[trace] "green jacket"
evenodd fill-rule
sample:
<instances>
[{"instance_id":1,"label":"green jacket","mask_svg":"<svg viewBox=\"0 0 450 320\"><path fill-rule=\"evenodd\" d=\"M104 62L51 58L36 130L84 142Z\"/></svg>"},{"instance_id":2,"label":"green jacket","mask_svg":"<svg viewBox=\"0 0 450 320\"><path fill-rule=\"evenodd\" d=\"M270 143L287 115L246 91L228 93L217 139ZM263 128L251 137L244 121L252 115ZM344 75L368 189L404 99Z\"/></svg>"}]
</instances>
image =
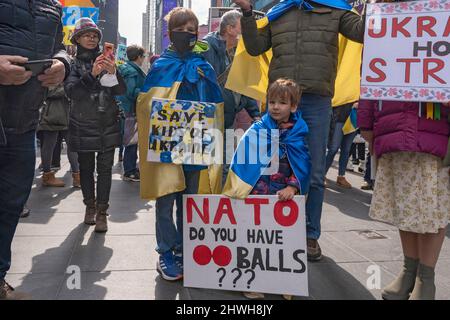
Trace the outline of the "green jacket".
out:
<instances>
[{"instance_id":1,"label":"green jacket","mask_svg":"<svg viewBox=\"0 0 450 320\"><path fill-rule=\"evenodd\" d=\"M273 58L270 65L269 74L269 81L272 82L280 78L288 78L296 81L302 88L304 93L309 93L332 97L334 93L334 86L337 73L338 55L338 37L339 33L351 40L363 43L365 24L363 19L353 12L321 6L315 3L316 8L311 11L300 10L297 8L293 8L263 29L258 30L254 16L241 18L243 40L248 53L253 56L257 56L273 48Z\"/></svg>"},{"instance_id":2,"label":"green jacket","mask_svg":"<svg viewBox=\"0 0 450 320\"><path fill-rule=\"evenodd\" d=\"M65 94L64 87L62 84L50 90L49 89L47 97L42 107L40 115L40 119L37 131L61 131L68 130L69 114L69 101Z\"/></svg>"}]
</instances>

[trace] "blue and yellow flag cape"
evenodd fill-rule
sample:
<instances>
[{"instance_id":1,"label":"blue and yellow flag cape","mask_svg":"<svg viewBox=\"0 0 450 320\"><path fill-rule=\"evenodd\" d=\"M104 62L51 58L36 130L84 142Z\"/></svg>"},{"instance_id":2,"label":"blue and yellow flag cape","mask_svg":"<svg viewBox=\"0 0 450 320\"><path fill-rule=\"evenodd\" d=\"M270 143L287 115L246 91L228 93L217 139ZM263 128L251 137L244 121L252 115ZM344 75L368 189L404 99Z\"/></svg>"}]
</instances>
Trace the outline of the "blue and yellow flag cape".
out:
<instances>
[{"instance_id":1,"label":"blue and yellow flag cape","mask_svg":"<svg viewBox=\"0 0 450 320\"><path fill-rule=\"evenodd\" d=\"M249 55L245 48L244 39L240 39L226 85L226 88L250 97L262 102L266 103L266 94L269 83L268 73L271 59L273 58L272 49L259 56L255 57ZM360 94L360 71L363 45L349 40L341 35L339 35L339 51L337 72L337 76L335 84L335 95L331 104L336 106L358 101ZM300 7L304 10L311 10L314 3L345 10L352 10L351 6L344 0L318 0L307 2L303 0L283 0L272 8L264 18L257 20L257 25L258 29L262 29L281 16L293 7Z\"/></svg>"},{"instance_id":2,"label":"blue and yellow flag cape","mask_svg":"<svg viewBox=\"0 0 450 320\"><path fill-rule=\"evenodd\" d=\"M349 116L344 124L343 128L342 129L344 135L347 135L352 133L358 130L357 121L357 110L356 108L352 108L352 109Z\"/></svg>"},{"instance_id":3,"label":"blue and yellow flag cape","mask_svg":"<svg viewBox=\"0 0 450 320\"><path fill-rule=\"evenodd\" d=\"M202 102L218 103L215 119L215 127L223 131L224 120L223 111L223 100L215 72L199 53L208 49L207 44L199 41L194 51L184 58L180 58L177 53L169 49L156 61L147 77L138 99L137 106L137 116L139 140L139 146L141 185L141 198L145 199L154 200L165 195L185 190L185 180L183 170L181 165L162 163L153 163L146 161L149 145L151 102L152 98L177 99L177 94L183 82L188 82L196 88ZM222 168L218 165L214 165L201 172L200 193L221 193ZM182 100L193 100L184 90Z\"/></svg>"},{"instance_id":4,"label":"blue and yellow flag cape","mask_svg":"<svg viewBox=\"0 0 450 320\"><path fill-rule=\"evenodd\" d=\"M224 189L223 194L233 198L244 199L248 196L256 184L262 173L271 163L275 156L280 156L287 154L291 167L295 175L301 186L301 194L307 194L309 187L311 165L309 151L305 139L308 133L308 128L301 116L301 112L298 111L291 116L296 123L293 128L280 137L277 124L267 112L260 121L252 125L242 138L233 159ZM260 151L271 150L272 139L279 139L279 148L274 152L268 152L268 155L261 155Z\"/></svg>"}]
</instances>

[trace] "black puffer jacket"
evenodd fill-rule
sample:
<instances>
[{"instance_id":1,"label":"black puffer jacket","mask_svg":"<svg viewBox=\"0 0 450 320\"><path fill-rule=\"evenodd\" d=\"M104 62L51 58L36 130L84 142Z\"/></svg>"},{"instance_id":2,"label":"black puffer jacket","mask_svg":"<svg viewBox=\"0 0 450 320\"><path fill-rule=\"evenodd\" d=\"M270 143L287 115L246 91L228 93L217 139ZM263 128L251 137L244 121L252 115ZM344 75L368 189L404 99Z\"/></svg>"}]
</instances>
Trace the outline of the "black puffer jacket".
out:
<instances>
[{"instance_id":1,"label":"black puffer jacket","mask_svg":"<svg viewBox=\"0 0 450 320\"><path fill-rule=\"evenodd\" d=\"M65 80L65 91L71 102L68 143L71 151L78 152L102 152L113 149L121 145L121 131L119 119L119 109L114 96L123 95L126 91L126 85L123 79L118 72L116 73L119 84L110 88L103 87L100 83L100 77L94 78L91 73L94 61L100 54L99 50L91 51L84 50L79 46L76 59L74 60L69 77Z\"/></svg>"},{"instance_id":2,"label":"black puffer jacket","mask_svg":"<svg viewBox=\"0 0 450 320\"><path fill-rule=\"evenodd\" d=\"M70 69L70 61L62 43L63 37L61 21L62 13L62 8L57 0L0 0L0 55L16 55L26 57L33 60L56 58L65 63L67 76ZM5 130L14 133L22 133L36 129L39 118L39 109L44 99L46 91L35 76L25 84L18 86L6 86L0 85L0 117Z\"/></svg>"}]
</instances>

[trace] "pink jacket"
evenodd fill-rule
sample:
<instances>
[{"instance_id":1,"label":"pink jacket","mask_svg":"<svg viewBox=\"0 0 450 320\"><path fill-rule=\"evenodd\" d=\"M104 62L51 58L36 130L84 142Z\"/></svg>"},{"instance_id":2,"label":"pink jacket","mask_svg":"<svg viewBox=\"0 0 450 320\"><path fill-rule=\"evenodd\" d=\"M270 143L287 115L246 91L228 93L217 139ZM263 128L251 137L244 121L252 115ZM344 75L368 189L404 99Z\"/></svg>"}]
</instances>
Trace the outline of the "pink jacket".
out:
<instances>
[{"instance_id":1,"label":"pink jacket","mask_svg":"<svg viewBox=\"0 0 450 320\"><path fill-rule=\"evenodd\" d=\"M381 108L379 101L369 100L361 100L358 109L358 125L361 131L373 130L374 136L374 148L376 156L379 157L386 153L397 152L401 151L408 152L418 152L431 154L439 157L444 158L446 154L450 132L450 126L448 120L449 112L449 108L441 106L441 120L435 120L427 119L426 114L426 103L422 104L422 113L419 117L419 102L382 101Z\"/></svg>"}]
</instances>

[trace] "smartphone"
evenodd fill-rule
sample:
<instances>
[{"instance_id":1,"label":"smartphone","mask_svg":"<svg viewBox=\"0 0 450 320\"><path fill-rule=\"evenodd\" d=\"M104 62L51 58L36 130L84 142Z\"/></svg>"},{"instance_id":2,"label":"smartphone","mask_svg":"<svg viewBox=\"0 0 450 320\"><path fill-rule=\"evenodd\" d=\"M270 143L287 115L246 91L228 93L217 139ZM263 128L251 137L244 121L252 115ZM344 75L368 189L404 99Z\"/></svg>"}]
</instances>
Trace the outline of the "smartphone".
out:
<instances>
[{"instance_id":1,"label":"smartphone","mask_svg":"<svg viewBox=\"0 0 450 320\"><path fill-rule=\"evenodd\" d=\"M32 72L32 76L37 76L42 74L46 71L45 70L51 67L53 63L53 59L48 59L44 60L39 60L29 61L23 64L20 64L20 66L23 66L27 71L31 71Z\"/></svg>"},{"instance_id":2,"label":"smartphone","mask_svg":"<svg viewBox=\"0 0 450 320\"><path fill-rule=\"evenodd\" d=\"M114 51L115 47L114 44L106 42L105 41L103 48L103 55L108 59L112 61L115 61L115 55Z\"/></svg>"}]
</instances>

